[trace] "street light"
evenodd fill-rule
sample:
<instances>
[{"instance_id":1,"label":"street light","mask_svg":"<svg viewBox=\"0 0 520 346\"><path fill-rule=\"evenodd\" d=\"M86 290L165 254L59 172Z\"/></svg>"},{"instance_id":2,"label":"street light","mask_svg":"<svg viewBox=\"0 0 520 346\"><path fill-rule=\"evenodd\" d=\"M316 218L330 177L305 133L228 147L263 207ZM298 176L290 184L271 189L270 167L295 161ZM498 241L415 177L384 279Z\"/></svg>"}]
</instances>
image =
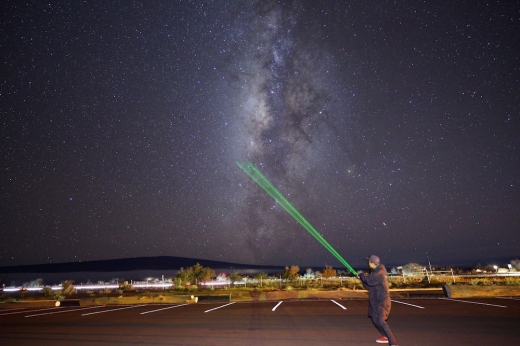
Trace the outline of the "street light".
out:
<instances>
[{"instance_id":1,"label":"street light","mask_svg":"<svg viewBox=\"0 0 520 346\"><path fill-rule=\"evenodd\" d=\"M498 273L498 268L495 264L493 267L494 268L496 273Z\"/></svg>"}]
</instances>

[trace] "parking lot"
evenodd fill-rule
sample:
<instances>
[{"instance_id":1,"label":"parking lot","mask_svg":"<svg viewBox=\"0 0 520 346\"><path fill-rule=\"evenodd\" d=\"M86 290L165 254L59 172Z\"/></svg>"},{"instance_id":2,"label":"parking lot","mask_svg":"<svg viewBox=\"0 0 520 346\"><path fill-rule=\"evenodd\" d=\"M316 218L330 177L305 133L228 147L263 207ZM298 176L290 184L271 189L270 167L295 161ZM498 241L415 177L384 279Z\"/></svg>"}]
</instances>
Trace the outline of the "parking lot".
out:
<instances>
[{"instance_id":1,"label":"parking lot","mask_svg":"<svg viewBox=\"0 0 520 346\"><path fill-rule=\"evenodd\" d=\"M350 300L317 300L269 301L249 303L210 303L200 304L109 306L83 307L0 308L0 345L101 345L105 344L146 345L376 345L375 340L380 337L367 316L367 300ZM455 300L443 298L429 299L394 299L389 322L400 345L516 345L520 345L520 300L516 298L500 298Z\"/></svg>"}]
</instances>

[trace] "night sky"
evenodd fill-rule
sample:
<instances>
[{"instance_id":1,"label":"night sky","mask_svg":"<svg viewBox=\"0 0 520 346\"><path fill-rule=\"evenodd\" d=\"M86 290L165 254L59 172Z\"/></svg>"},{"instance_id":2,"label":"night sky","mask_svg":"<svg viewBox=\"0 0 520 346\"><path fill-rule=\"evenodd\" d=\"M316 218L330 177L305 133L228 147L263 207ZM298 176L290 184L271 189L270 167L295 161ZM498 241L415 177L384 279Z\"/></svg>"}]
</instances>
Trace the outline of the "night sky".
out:
<instances>
[{"instance_id":1,"label":"night sky","mask_svg":"<svg viewBox=\"0 0 520 346\"><path fill-rule=\"evenodd\" d=\"M235 164L251 161L350 264L359 265L367 255L378 254L383 262L397 264L451 261L484 264L493 257L519 258L520 254L520 7L519 1L238 1L5 1L0 16L1 205L0 214L0 266L69 262L149 256L178 256L258 265L341 266L331 254Z\"/></svg>"}]
</instances>

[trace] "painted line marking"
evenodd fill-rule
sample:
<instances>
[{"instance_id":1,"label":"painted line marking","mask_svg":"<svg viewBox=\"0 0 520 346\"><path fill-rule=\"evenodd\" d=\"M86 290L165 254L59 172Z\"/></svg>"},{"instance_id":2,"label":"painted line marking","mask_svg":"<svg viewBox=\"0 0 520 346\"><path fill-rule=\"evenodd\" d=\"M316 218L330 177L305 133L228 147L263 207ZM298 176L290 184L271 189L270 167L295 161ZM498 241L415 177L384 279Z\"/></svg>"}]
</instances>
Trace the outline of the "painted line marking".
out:
<instances>
[{"instance_id":1,"label":"painted line marking","mask_svg":"<svg viewBox=\"0 0 520 346\"><path fill-rule=\"evenodd\" d=\"M27 308L13 308L6 311L11 311L7 314L17 313L26 311L27 313ZM0 314L0 316L3 315L5 314ZM37 310L32 310L35 311L39 311Z\"/></svg>"},{"instance_id":2,"label":"painted line marking","mask_svg":"<svg viewBox=\"0 0 520 346\"><path fill-rule=\"evenodd\" d=\"M281 305L283 301L281 301L272 309L273 313L277 308L277 307Z\"/></svg>"},{"instance_id":3,"label":"painted line marking","mask_svg":"<svg viewBox=\"0 0 520 346\"><path fill-rule=\"evenodd\" d=\"M466 303L482 305L498 307L505 308L507 308L507 306L498 305L483 303L468 301L455 299L447 298L438 298L440 299L454 301Z\"/></svg>"},{"instance_id":4,"label":"painted line marking","mask_svg":"<svg viewBox=\"0 0 520 346\"><path fill-rule=\"evenodd\" d=\"M28 310L28 311L24 309L24 310L12 312L0 314L0 316L6 315L10 315L20 313L24 313L35 312L45 310L43 311L58 309L64 309L61 307L53 307L55 308L44 309Z\"/></svg>"},{"instance_id":5,"label":"painted line marking","mask_svg":"<svg viewBox=\"0 0 520 346\"><path fill-rule=\"evenodd\" d=\"M228 306L233 304L236 302L231 302L233 303L229 303L215 308L204 311L204 313L205 313L215 310L222 308L226 306Z\"/></svg>"},{"instance_id":6,"label":"painted line marking","mask_svg":"<svg viewBox=\"0 0 520 346\"><path fill-rule=\"evenodd\" d=\"M425 309L425 307L420 306L412 304L406 303L399 301L395 300L391 300L392 302L399 303L401 304L410 306L422 309Z\"/></svg>"},{"instance_id":7,"label":"painted line marking","mask_svg":"<svg viewBox=\"0 0 520 346\"><path fill-rule=\"evenodd\" d=\"M134 308L138 307L147 306L145 305L138 305L134 306L129 306L121 308L107 310L90 313L80 315L83 316L84 316L96 314L105 313L121 310Z\"/></svg>"},{"instance_id":8,"label":"painted line marking","mask_svg":"<svg viewBox=\"0 0 520 346\"><path fill-rule=\"evenodd\" d=\"M29 315L23 316L26 317L31 317L47 315L63 313L80 311L81 310L89 309L98 308L98 306L93 306L95 307L86 307L77 309L73 309L62 311L57 311L44 313Z\"/></svg>"},{"instance_id":9,"label":"painted line marking","mask_svg":"<svg viewBox=\"0 0 520 346\"><path fill-rule=\"evenodd\" d=\"M331 300L331 301L340 307L344 310L346 310L348 309L334 300Z\"/></svg>"},{"instance_id":10,"label":"painted line marking","mask_svg":"<svg viewBox=\"0 0 520 346\"><path fill-rule=\"evenodd\" d=\"M494 297L498 299L514 300L520 300L520 298L510 297Z\"/></svg>"},{"instance_id":11,"label":"painted line marking","mask_svg":"<svg viewBox=\"0 0 520 346\"><path fill-rule=\"evenodd\" d=\"M177 305L164 308L148 311L140 313L141 315L160 311L170 309L179 307L184 306L189 304L179 304L181 305Z\"/></svg>"}]
</instances>

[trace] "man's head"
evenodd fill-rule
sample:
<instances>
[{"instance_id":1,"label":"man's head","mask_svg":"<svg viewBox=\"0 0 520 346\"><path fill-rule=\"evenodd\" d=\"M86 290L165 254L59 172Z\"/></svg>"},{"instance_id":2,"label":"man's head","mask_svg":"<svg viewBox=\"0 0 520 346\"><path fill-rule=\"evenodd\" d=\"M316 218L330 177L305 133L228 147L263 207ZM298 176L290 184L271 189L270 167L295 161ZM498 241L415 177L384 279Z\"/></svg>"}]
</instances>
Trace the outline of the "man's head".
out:
<instances>
[{"instance_id":1,"label":"man's head","mask_svg":"<svg viewBox=\"0 0 520 346\"><path fill-rule=\"evenodd\" d=\"M370 268L372 268L372 269L376 267L380 264L380 260L378 256L374 255L372 255L370 256L365 258L368 262Z\"/></svg>"}]
</instances>

